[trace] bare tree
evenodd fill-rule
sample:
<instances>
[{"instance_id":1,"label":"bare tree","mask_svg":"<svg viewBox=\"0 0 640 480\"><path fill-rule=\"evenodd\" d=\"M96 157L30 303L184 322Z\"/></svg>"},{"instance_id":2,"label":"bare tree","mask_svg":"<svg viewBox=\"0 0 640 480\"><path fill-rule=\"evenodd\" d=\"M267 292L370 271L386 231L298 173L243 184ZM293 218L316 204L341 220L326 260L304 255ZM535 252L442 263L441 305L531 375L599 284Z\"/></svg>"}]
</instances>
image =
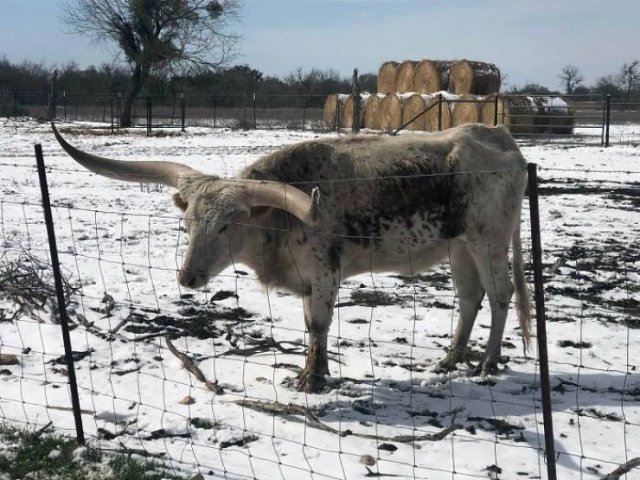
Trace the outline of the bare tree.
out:
<instances>
[{"instance_id":1,"label":"bare tree","mask_svg":"<svg viewBox=\"0 0 640 480\"><path fill-rule=\"evenodd\" d=\"M574 93L575 89L579 86L584 82L584 77L577 67L572 65L566 65L562 70L559 77L564 88L566 94L570 94Z\"/></svg>"},{"instance_id":2,"label":"bare tree","mask_svg":"<svg viewBox=\"0 0 640 480\"><path fill-rule=\"evenodd\" d=\"M70 33L84 35L99 43L115 44L131 69L131 78L120 120L122 127L131 126L131 112L134 100L153 71L168 69L184 71L194 67L216 67L226 64L234 57L238 36L227 32L228 25L237 18L242 0L67 0L63 7L62 19Z\"/></svg>"},{"instance_id":3,"label":"bare tree","mask_svg":"<svg viewBox=\"0 0 640 480\"><path fill-rule=\"evenodd\" d=\"M632 92L640 87L640 68L639 61L636 60L628 64L626 63L622 66L617 78L620 87L624 96L625 100L629 100Z\"/></svg>"}]
</instances>

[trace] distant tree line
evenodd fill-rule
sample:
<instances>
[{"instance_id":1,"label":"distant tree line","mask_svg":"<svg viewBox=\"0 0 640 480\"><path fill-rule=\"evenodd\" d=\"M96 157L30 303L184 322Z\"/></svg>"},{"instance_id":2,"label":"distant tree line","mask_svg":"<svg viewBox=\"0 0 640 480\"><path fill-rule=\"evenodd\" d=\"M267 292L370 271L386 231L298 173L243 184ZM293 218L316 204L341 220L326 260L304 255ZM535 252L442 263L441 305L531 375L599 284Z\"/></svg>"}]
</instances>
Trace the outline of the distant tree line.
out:
<instances>
[{"instance_id":1,"label":"distant tree line","mask_svg":"<svg viewBox=\"0 0 640 480\"><path fill-rule=\"evenodd\" d=\"M291 96L302 96L306 107L321 107L327 95L335 92L351 92L351 78L343 77L334 70L311 69L307 71L298 68L282 78L268 75L247 65L238 65L229 68L212 70L203 69L186 75L171 75L164 73L153 73L140 91L140 96L155 95L169 98L183 94L189 98L189 102L211 102L214 97L218 105L223 107L238 106L244 101L251 100L254 93L259 97L270 96L269 103L273 106L291 105ZM126 92L131 73L129 69L108 64L83 68L72 62L54 69L43 64L29 61L12 63L6 57L0 57L0 94L6 97L16 92L38 94L45 98L49 95L53 71L57 70L56 88L58 97L64 93L69 97L113 96ZM375 74L361 74L359 79L362 91L375 91L377 79Z\"/></svg>"},{"instance_id":2,"label":"distant tree line","mask_svg":"<svg viewBox=\"0 0 640 480\"><path fill-rule=\"evenodd\" d=\"M597 94L604 95L610 95L618 100L626 102L640 102L640 62L636 60L631 62L623 64L616 73L600 77L590 86L584 84L584 76L576 65L565 65L558 77L562 90L553 90L536 83L530 83L520 87L512 87L508 93L539 95L558 95L562 94L581 95Z\"/></svg>"},{"instance_id":3,"label":"distant tree line","mask_svg":"<svg viewBox=\"0 0 640 480\"><path fill-rule=\"evenodd\" d=\"M229 68L205 69L181 75L172 75L160 72L153 73L140 92L141 96L153 95L168 98L184 94L192 105L197 103L208 104L215 100L220 107L242 106L244 102L251 102L254 92L261 107L266 101L271 107L292 106L321 107L327 95L339 92L346 93L351 92L351 78L342 76L334 70L311 69L306 71L300 67L283 77L269 76L247 65L237 65ZM40 95L45 100L50 93L53 71L57 70L56 90L59 100L64 91L68 98L111 96L126 93L131 72L126 67L105 64L83 68L72 62L53 68L40 63L28 61L13 63L4 56L0 58L0 95L6 99L15 92ZM635 61L622 65L618 72L598 78L592 86L585 85L584 78L576 66L567 65L559 75L559 84L563 88L555 90L536 83L511 88L505 93L550 95L571 94L583 95L594 94L609 94L621 101L640 101L640 62ZM376 93L377 76L373 73L360 74L359 81L363 92Z\"/></svg>"}]
</instances>

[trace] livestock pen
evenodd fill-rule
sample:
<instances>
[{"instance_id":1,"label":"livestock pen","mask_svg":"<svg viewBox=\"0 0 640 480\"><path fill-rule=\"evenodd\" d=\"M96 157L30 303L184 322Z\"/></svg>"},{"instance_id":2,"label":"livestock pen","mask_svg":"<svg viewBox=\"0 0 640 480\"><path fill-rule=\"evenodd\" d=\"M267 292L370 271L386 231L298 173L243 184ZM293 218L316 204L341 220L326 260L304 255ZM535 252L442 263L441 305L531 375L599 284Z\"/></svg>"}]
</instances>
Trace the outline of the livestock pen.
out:
<instances>
[{"instance_id":1,"label":"livestock pen","mask_svg":"<svg viewBox=\"0 0 640 480\"><path fill-rule=\"evenodd\" d=\"M171 204L167 187L118 184L80 169L59 150L47 124L1 119L0 135L2 175L0 182L0 354L14 363L1 367L0 418L6 422L75 435L76 431L57 310L39 186L32 144L42 143L67 307L81 419L88 443L165 463L173 473L208 478L355 478L390 475L408 478L547 478L538 352L522 355L519 331L511 313L505 334L500 375L482 378L466 367L447 373L433 373L435 365L450 344L459 302L447 263L421 275L364 274L342 282L329 342L331 378L325 391L315 395L298 392L294 381L308 342L300 302L287 293L259 287L252 272L236 264L200 292L183 291L175 279L185 247L184 221ZM639 348L638 207L640 173L634 146L559 146L543 143L522 146L524 157L538 165L550 379L558 478L597 478L632 468L640 435L640 384L633 352ZM150 138L133 129L112 133L86 125L66 126L75 143L116 158L179 159L204 171L229 177L261 155L275 151L279 146L325 134L312 131L207 129L191 127L183 134L170 129ZM469 357L471 365L487 340L489 309L485 303L474 328ZM528 208L522 209L527 273L532 271ZM638 138L640 127L630 126L611 132L621 138Z\"/></svg>"}]
</instances>

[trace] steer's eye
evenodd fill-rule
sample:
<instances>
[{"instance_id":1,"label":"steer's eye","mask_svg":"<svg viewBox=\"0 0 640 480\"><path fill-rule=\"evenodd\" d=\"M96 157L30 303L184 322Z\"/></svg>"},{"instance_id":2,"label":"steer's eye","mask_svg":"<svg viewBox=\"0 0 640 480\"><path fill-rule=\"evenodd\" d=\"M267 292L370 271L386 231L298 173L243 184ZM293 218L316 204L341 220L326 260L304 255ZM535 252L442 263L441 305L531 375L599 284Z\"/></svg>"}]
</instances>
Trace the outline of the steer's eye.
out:
<instances>
[{"instance_id":1,"label":"steer's eye","mask_svg":"<svg viewBox=\"0 0 640 480\"><path fill-rule=\"evenodd\" d=\"M221 227L218 232L219 234L222 233L227 230L228 226L229 225L224 225L226 226Z\"/></svg>"}]
</instances>

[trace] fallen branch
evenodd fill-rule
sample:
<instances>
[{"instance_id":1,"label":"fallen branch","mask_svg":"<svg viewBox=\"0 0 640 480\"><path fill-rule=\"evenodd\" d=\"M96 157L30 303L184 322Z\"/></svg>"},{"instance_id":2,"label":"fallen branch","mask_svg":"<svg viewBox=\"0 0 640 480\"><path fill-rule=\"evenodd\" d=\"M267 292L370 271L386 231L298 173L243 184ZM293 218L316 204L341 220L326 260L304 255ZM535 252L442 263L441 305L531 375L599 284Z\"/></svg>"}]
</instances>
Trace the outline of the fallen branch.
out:
<instances>
[{"instance_id":1,"label":"fallen branch","mask_svg":"<svg viewBox=\"0 0 640 480\"><path fill-rule=\"evenodd\" d=\"M138 342L143 341L157 337L163 336L163 335L167 336L166 331L162 331L160 332L156 332L144 335L137 336L133 338L133 342Z\"/></svg>"},{"instance_id":2,"label":"fallen branch","mask_svg":"<svg viewBox=\"0 0 640 480\"><path fill-rule=\"evenodd\" d=\"M5 321L13 321L24 315L36 319L43 323L42 314L49 310L52 321L57 323L58 310L55 284L50 269L50 265L32 254L23 247L18 245L22 251L15 260L9 260L0 256L0 300L7 300L15 304L15 308L11 317L1 319ZM76 303L71 299L80 288L77 284L72 285L66 276L62 276L65 306L69 307Z\"/></svg>"},{"instance_id":3,"label":"fallen branch","mask_svg":"<svg viewBox=\"0 0 640 480\"><path fill-rule=\"evenodd\" d=\"M388 474L376 472L372 471L369 467L365 467L368 473L363 476L368 477L379 477L377 478L384 477L397 477L400 475L392 474Z\"/></svg>"},{"instance_id":4,"label":"fallen branch","mask_svg":"<svg viewBox=\"0 0 640 480\"><path fill-rule=\"evenodd\" d=\"M285 354L291 354L306 355L306 351L302 345L291 342L279 342L272 338L266 338L268 339L254 340L256 344L255 346L247 348L235 348L219 354L215 356L217 358L230 355L249 356L260 353L270 352L274 348ZM296 346L296 348L286 348L281 344L288 343ZM301 351L299 347L303 347Z\"/></svg>"},{"instance_id":5,"label":"fallen branch","mask_svg":"<svg viewBox=\"0 0 640 480\"><path fill-rule=\"evenodd\" d=\"M347 436L352 435L360 438L381 440L390 442L409 443L419 441L438 441L443 439L449 434L463 426L455 424L445 428L437 433L418 436L410 435L402 435L390 437L370 434L359 433L355 433L349 430L339 431L321 421L307 407L291 404L286 405L277 402L259 401L244 399L233 402L241 406L266 413L284 416L304 416L311 426L318 429L342 436Z\"/></svg>"},{"instance_id":6,"label":"fallen branch","mask_svg":"<svg viewBox=\"0 0 640 480\"><path fill-rule=\"evenodd\" d=\"M222 387L217 382L209 382L204 375L201 370L197 367L189 356L177 350L173 344L169 336L165 336L165 340L168 348L182 363L185 369L191 373L200 381L205 384L208 389L217 394L223 394L224 392Z\"/></svg>"},{"instance_id":7,"label":"fallen branch","mask_svg":"<svg viewBox=\"0 0 640 480\"><path fill-rule=\"evenodd\" d=\"M38 438L53 424L52 421L49 421L46 425L39 429L34 433L35 438Z\"/></svg>"},{"instance_id":8,"label":"fallen branch","mask_svg":"<svg viewBox=\"0 0 640 480\"><path fill-rule=\"evenodd\" d=\"M103 331L99 328L92 322L88 321L84 315L78 312L75 316L78 324L83 326L87 331L93 334L99 338L106 341L113 341L115 337L121 340L128 341L130 340L126 337L121 335L114 332L112 333Z\"/></svg>"},{"instance_id":9,"label":"fallen branch","mask_svg":"<svg viewBox=\"0 0 640 480\"><path fill-rule=\"evenodd\" d=\"M602 480L616 480L620 479L622 475L624 475L640 465L640 457L636 457L621 465L609 474L602 478Z\"/></svg>"},{"instance_id":10,"label":"fallen branch","mask_svg":"<svg viewBox=\"0 0 640 480\"><path fill-rule=\"evenodd\" d=\"M57 410L62 411L73 411L73 407L59 406L51 405L47 405L46 408L49 409ZM82 409L81 408L80 413L88 415L95 415L96 413L95 411L86 409Z\"/></svg>"},{"instance_id":11,"label":"fallen branch","mask_svg":"<svg viewBox=\"0 0 640 480\"><path fill-rule=\"evenodd\" d=\"M138 455L144 457L149 457L162 459L166 458L166 452L153 453L143 449L136 449L128 447L120 441L119 444L121 448L119 449L115 449L101 448L101 450L106 451L110 451L116 453L123 453L129 455Z\"/></svg>"}]
</instances>

